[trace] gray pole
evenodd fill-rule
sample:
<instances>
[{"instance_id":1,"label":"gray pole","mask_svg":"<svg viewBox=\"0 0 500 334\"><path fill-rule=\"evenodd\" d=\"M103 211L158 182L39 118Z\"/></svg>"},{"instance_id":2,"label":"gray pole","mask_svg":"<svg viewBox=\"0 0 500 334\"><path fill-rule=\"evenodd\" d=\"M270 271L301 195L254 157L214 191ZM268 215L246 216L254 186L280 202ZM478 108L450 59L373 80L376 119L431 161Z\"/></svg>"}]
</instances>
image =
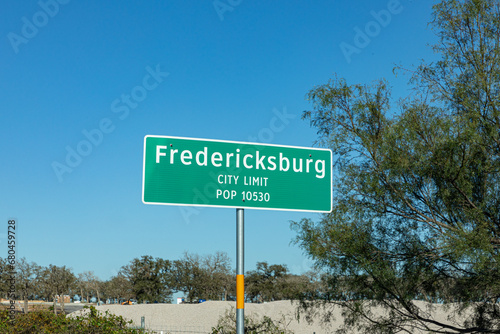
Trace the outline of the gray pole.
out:
<instances>
[{"instance_id":1,"label":"gray pole","mask_svg":"<svg viewBox=\"0 0 500 334\"><path fill-rule=\"evenodd\" d=\"M236 276L237 280L236 289L237 300L236 319L236 334L244 334L244 209L236 209L237 217L237 249Z\"/></svg>"}]
</instances>

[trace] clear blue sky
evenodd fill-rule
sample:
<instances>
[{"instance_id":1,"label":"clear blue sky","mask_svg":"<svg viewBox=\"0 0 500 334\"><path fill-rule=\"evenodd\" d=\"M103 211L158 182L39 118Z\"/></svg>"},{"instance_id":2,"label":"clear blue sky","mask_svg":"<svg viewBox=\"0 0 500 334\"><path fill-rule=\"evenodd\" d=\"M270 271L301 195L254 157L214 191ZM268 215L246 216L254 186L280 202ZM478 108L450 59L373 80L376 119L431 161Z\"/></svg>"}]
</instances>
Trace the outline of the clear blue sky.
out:
<instances>
[{"instance_id":1,"label":"clear blue sky","mask_svg":"<svg viewBox=\"0 0 500 334\"><path fill-rule=\"evenodd\" d=\"M19 221L18 255L45 266L50 264L70 266L76 274L91 269L102 279L108 279L133 258L148 255L173 260L180 258L184 251L205 255L220 251L227 252L235 264L235 209L197 208L184 214L179 207L146 205L141 202L143 139L147 134L243 141L256 141L283 145L312 146L317 134L301 117L302 111L311 108L304 95L316 85L324 84L335 73L353 83L367 83L386 77L394 86L395 96L408 95L407 77L393 77L394 63L409 67L433 56L427 45L436 39L428 27L433 1L385 0L252 1L248 0L160 1L96 1L56 0L26 1L4 0L0 12L0 155L0 254L7 254L5 233L8 218L15 217ZM254 269L256 261L285 264L296 274L307 271L311 264L298 247L289 244L296 234L289 227L290 220L319 216L309 213L251 210L246 212L246 270ZM94 138L95 146L79 148L88 155L66 163L68 150L77 150L85 134L101 127L109 132ZM277 114L282 115L280 130L269 132L270 123ZM53 166L67 166L57 174ZM356 36L367 29L371 36Z\"/></svg>"}]
</instances>

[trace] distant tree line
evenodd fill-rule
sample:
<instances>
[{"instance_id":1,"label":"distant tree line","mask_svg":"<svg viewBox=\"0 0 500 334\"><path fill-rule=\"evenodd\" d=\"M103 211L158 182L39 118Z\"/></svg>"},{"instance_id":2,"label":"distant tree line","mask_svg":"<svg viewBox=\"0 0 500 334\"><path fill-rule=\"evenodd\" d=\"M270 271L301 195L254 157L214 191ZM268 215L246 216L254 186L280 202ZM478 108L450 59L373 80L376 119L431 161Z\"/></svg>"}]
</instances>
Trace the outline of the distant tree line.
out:
<instances>
[{"instance_id":1,"label":"distant tree line","mask_svg":"<svg viewBox=\"0 0 500 334\"><path fill-rule=\"evenodd\" d=\"M125 300L135 299L140 303L170 303L175 292L184 292L186 303L196 302L201 299L210 300L235 300L236 292L236 277L227 254L223 252L202 256L186 252L181 259L172 261L147 255L135 258L121 268L117 274L106 281L101 280L90 270L75 275L70 267L50 265L46 267L38 265L23 258L18 261L15 272L16 299L26 301L36 299L51 302L64 302L61 297L58 301L57 296L67 295L72 296L78 295L84 301L89 302L93 297L98 302L108 299L117 302ZM303 298L308 296L316 296L322 284L317 274L309 273L301 275L291 274L286 265L278 264L271 265L266 262L257 262L255 270L246 272L245 285L247 302L262 302ZM0 296L8 300L8 271L5 259L0 258Z\"/></svg>"}]
</instances>

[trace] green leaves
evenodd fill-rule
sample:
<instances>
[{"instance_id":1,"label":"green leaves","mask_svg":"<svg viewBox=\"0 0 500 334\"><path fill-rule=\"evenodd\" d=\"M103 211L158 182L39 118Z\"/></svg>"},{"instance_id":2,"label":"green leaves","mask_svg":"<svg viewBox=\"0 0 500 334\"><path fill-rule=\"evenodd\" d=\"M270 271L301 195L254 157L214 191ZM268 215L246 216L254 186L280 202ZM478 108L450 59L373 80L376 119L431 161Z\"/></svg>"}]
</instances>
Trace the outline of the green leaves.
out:
<instances>
[{"instance_id":1,"label":"green leaves","mask_svg":"<svg viewBox=\"0 0 500 334\"><path fill-rule=\"evenodd\" d=\"M283 315L283 318L277 321L274 321L270 318L266 316L260 318L256 316L246 315L244 321L244 332L250 334L293 334L293 331L287 329L287 320ZM219 318L217 326L212 329L212 334L236 334L236 313L234 308L226 311L224 315Z\"/></svg>"},{"instance_id":2,"label":"green leaves","mask_svg":"<svg viewBox=\"0 0 500 334\"><path fill-rule=\"evenodd\" d=\"M419 327L429 331L445 330L450 333L465 331L500 331L500 320L493 320L499 311L500 291L500 172L500 33L500 4L496 1L461 1L447 0L434 6L435 15L433 23L442 42L433 48L443 56L439 62L420 65L413 73L414 95L398 103L398 110L391 110L388 83L380 81L372 85L348 85L345 80L336 78L311 90L308 95L314 109L303 113L319 134L318 144L333 149L335 173L333 211L316 223L306 219L293 224L299 233L296 241L333 279L328 280L325 295L346 307L346 324L353 320L370 319L362 327L368 332L390 333ZM474 310L470 319L456 317L457 327L435 321L415 305L414 300L455 304L460 311L469 306ZM383 306L388 312L385 317L374 316L362 306L366 304Z\"/></svg>"},{"instance_id":3,"label":"green leaves","mask_svg":"<svg viewBox=\"0 0 500 334\"><path fill-rule=\"evenodd\" d=\"M186 293L187 300L192 302L200 299L213 300L228 300L229 295L235 295L235 278L231 272L231 263L227 254L223 252L216 252L214 255L200 256L196 254L191 254L186 252L181 260L174 261L173 268L173 281L176 290Z\"/></svg>"},{"instance_id":4,"label":"green leaves","mask_svg":"<svg viewBox=\"0 0 500 334\"><path fill-rule=\"evenodd\" d=\"M111 314L107 311L104 313L97 311L93 306L87 307L88 311L84 315L73 317L67 317L63 314L56 315L50 311L41 309L27 314L18 314L14 322L10 321L7 309L0 312L0 332L6 334L42 333L49 334L70 334L106 334L110 333L119 334L130 334L147 333L142 329L133 329L129 327L133 321L127 321L122 317Z\"/></svg>"},{"instance_id":5,"label":"green leaves","mask_svg":"<svg viewBox=\"0 0 500 334\"><path fill-rule=\"evenodd\" d=\"M171 279L172 265L171 261L158 258L154 258L151 256L143 256L140 258L135 258L127 265L122 267L120 274L126 278L130 282L131 286L132 294L136 297L139 302L147 302L151 303L156 302L170 302L173 291L173 283Z\"/></svg>"}]
</instances>

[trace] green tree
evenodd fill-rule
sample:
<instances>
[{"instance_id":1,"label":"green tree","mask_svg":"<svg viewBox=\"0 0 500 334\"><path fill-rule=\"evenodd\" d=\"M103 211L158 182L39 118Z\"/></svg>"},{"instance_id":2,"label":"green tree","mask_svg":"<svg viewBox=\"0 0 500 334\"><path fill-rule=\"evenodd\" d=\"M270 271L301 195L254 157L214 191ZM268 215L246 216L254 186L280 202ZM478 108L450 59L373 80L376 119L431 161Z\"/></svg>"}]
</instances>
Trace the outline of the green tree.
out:
<instances>
[{"instance_id":1,"label":"green tree","mask_svg":"<svg viewBox=\"0 0 500 334\"><path fill-rule=\"evenodd\" d=\"M119 275L114 276L103 284L103 294L105 298L109 298L113 300L119 301L123 299L128 300L134 297L132 288L132 284L123 275L117 274Z\"/></svg>"},{"instance_id":2,"label":"green tree","mask_svg":"<svg viewBox=\"0 0 500 334\"><path fill-rule=\"evenodd\" d=\"M77 275L78 277L76 281L76 288L80 293L82 300L84 295L86 298L86 302L90 302L90 298L94 296L96 297L98 304L101 300L101 295L103 282L95 275L93 271L86 271Z\"/></svg>"},{"instance_id":3,"label":"green tree","mask_svg":"<svg viewBox=\"0 0 500 334\"><path fill-rule=\"evenodd\" d=\"M282 299L289 300L307 299L317 291L320 287L317 281L316 282L314 277L311 277L310 273L305 273L307 274L297 275L289 274L285 279L283 292L282 293Z\"/></svg>"},{"instance_id":4,"label":"green tree","mask_svg":"<svg viewBox=\"0 0 500 334\"><path fill-rule=\"evenodd\" d=\"M285 299L284 292L286 288L286 279L288 275L288 270L286 265L270 265L266 262L258 262L256 265L256 270L247 272L245 277L246 289L246 298L253 302L265 302Z\"/></svg>"},{"instance_id":5,"label":"green tree","mask_svg":"<svg viewBox=\"0 0 500 334\"><path fill-rule=\"evenodd\" d=\"M86 279L86 275L85 272L83 273L79 273L76 280L75 284L78 291L80 295L81 301L90 302L90 296L89 298L90 292L89 285Z\"/></svg>"},{"instance_id":6,"label":"green tree","mask_svg":"<svg viewBox=\"0 0 500 334\"><path fill-rule=\"evenodd\" d=\"M317 291L318 287L311 273L300 275L296 275L290 274L286 265L280 265L276 264L270 265L266 262L258 262L255 270L247 272L245 278L245 289L246 299L252 302L265 302L281 300L295 300L303 298L308 298Z\"/></svg>"},{"instance_id":7,"label":"green tree","mask_svg":"<svg viewBox=\"0 0 500 334\"><path fill-rule=\"evenodd\" d=\"M132 293L139 302L150 302L148 303L158 302L162 303L167 302L171 302L172 293L171 274L172 265L170 261L159 258L154 258L151 256L142 256L140 259L138 258L133 259L129 264L121 268L119 275L124 277L130 282L132 289Z\"/></svg>"},{"instance_id":8,"label":"green tree","mask_svg":"<svg viewBox=\"0 0 500 334\"><path fill-rule=\"evenodd\" d=\"M191 254L186 252L183 258L174 262L173 278L175 285L177 291L181 291L185 293L188 301L193 302L199 299L214 300L227 300L228 297L235 289L234 285L235 279L231 272L230 260L226 253L222 252L218 252L214 255L201 256L197 254Z\"/></svg>"},{"instance_id":9,"label":"green tree","mask_svg":"<svg viewBox=\"0 0 500 334\"><path fill-rule=\"evenodd\" d=\"M244 316L244 333L251 334L292 334L295 333L287 328L288 322L284 314L278 321L267 316L259 317L252 314ZM217 325L212 328L211 334L237 334L236 325L236 312L234 308L226 310L224 315L219 317Z\"/></svg>"},{"instance_id":10,"label":"green tree","mask_svg":"<svg viewBox=\"0 0 500 334\"><path fill-rule=\"evenodd\" d=\"M62 311L64 312L64 295L66 294L70 295L71 289L74 285L77 279L70 269L65 266L60 266L50 265L47 267L41 267L39 282L42 293L48 299L46 300L52 299L54 303L54 313L58 312L57 311L56 307L57 299L56 295L60 297L60 303Z\"/></svg>"},{"instance_id":11,"label":"green tree","mask_svg":"<svg viewBox=\"0 0 500 334\"><path fill-rule=\"evenodd\" d=\"M35 295L39 292L37 287L38 287L41 274L42 267L33 262L29 262L24 258L22 258L17 261L16 266L16 290L19 298L24 300L24 312L27 313L28 311L28 299L34 299Z\"/></svg>"},{"instance_id":12,"label":"green tree","mask_svg":"<svg viewBox=\"0 0 500 334\"><path fill-rule=\"evenodd\" d=\"M235 283L235 278L231 270L231 261L227 253L219 251L212 255L208 255L202 258L202 267L206 273L208 279L205 283L205 294L204 299L217 300L227 300L228 296L232 291L232 287Z\"/></svg>"},{"instance_id":13,"label":"green tree","mask_svg":"<svg viewBox=\"0 0 500 334\"><path fill-rule=\"evenodd\" d=\"M7 259L3 258L0 257L0 296L5 299L8 299L9 284L8 280L9 276L9 269L7 261Z\"/></svg>"},{"instance_id":14,"label":"green tree","mask_svg":"<svg viewBox=\"0 0 500 334\"><path fill-rule=\"evenodd\" d=\"M500 8L498 1L465 0L461 1L448 0L435 4L432 25L441 41L433 49L442 56L440 61L428 64L424 63L412 72L413 95L399 102L400 113L391 108L390 90L384 80L370 87L365 85L349 85L342 79L335 79L310 91L308 97L315 108L303 114L318 131L320 144L331 148L335 156L334 169L335 173L333 211L316 222L306 219L294 224L298 231L297 241L324 271L329 274L325 290L318 297L342 305L345 311L344 329L358 329L368 333L388 333L421 331L443 333L500 333L500 327L500 81ZM437 302L447 305L452 318L447 320L433 319L430 308ZM386 312L374 313L372 306L383 308Z\"/></svg>"}]
</instances>

